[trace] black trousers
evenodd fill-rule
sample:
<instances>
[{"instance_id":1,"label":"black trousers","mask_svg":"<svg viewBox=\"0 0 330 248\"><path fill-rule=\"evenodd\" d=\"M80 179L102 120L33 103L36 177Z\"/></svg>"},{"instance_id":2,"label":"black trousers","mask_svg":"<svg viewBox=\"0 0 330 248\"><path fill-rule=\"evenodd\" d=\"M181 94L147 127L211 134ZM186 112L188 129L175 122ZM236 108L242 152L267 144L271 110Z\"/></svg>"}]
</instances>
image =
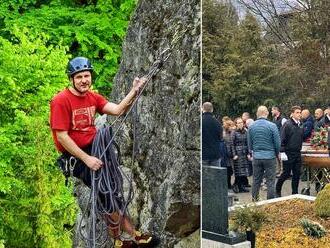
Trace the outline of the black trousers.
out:
<instances>
[{"instance_id":1,"label":"black trousers","mask_svg":"<svg viewBox=\"0 0 330 248\"><path fill-rule=\"evenodd\" d=\"M231 181L231 176L233 175L233 171L232 167L226 167L227 169L227 179L228 189L231 189L232 188Z\"/></svg>"},{"instance_id":2,"label":"black trousers","mask_svg":"<svg viewBox=\"0 0 330 248\"><path fill-rule=\"evenodd\" d=\"M291 182L292 188L292 194L298 194L298 189L300 177L302 162L301 155L300 151L295 153L286 153L288 159L287 161L283 161L283 171L278 180L276 184L276 193L280 195L281 191L284 181L285 182L290 176L292 170L292 184Z\"/></svg>"},{"instance_id":3,"label":"black trousers","mask_svg":"<svg viewBox=\"0 0 330 248\"><path fill-rule=\"evenodd\" d=\"M79 159L75 157L76 161L75 166L73 172L73 176L82 180L86 186L91 187L91 172L90 168ZM92 144L91 144L86 147L82 148L83 151L90 155L91 154ZM72 157L74 156L67 152L64 152L63 155L67 160L70 160L71 156Z\"/></svg>"},{"instance_id":4,"label":"black trousers","mask_svg":"<svg viewBox=\"0 0 330 248\"><path fill-rule=\"evenodd\" d=\"M235 176L234 186L236 184L240 190L244 188L248 183L248 180L246 176Z\"/></svg>"}]
</instances>

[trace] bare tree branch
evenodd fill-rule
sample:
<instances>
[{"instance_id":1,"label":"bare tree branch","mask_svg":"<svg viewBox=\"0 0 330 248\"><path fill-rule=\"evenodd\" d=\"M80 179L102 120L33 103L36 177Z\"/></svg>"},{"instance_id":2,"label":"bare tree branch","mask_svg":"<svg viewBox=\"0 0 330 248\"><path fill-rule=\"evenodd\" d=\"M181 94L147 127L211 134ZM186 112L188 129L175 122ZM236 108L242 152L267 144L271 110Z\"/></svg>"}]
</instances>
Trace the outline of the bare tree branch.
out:
<instances>
[{"instance_id":1,"label":"bare tree branch","mask_svg":"<svg viewBox=\"0 0 330 248\"><path fill-rule=\"evenodd\" d=\"M272 0L238 0L239 3L245 7L245 8L261 18L267 26L273 35L279 39L284 45L290 49L292 49L296 46L289 32L280 19L280 14L278 14L277 8L275 2Z\"/></svg>"}]
</instances>

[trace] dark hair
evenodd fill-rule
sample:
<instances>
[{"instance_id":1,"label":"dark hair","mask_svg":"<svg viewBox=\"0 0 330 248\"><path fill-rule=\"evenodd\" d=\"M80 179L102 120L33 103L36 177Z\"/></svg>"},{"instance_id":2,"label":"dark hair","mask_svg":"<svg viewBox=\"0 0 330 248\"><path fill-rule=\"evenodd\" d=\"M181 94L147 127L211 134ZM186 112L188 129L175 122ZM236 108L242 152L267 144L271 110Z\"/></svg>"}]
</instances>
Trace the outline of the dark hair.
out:
<instances>
[{"instance_id":1,"label":"dark hair","mask_svg":"<svg viewBox=\"0 0 330 248\"><path fill-rule=\"evenodd\" d=\"M235 125L236 123L240 118L243 122L243 119L240 117L236 117L234 120Z\"/></svg>"},{"instance_id":2,"label":"dark hair","mask_svg":"<svg viewBox=\"0 0 330 248\"><path fill-rule=\"evenodd\" d=\"M274 109L280 112L280 108L278 106L274 105L273 107L272 105L272 109Z\"/></svg>"},{"instance_id":3,"label":"dark hair","mask_svg":"<svg viewBox=\"0 0 330 248\"><path fill-rule=\"evenodd\" d=\"M301 110L301 107L296 105L292 107L291 108L291 113L294 113L295 111L295 110L299 109L297 110Z\"/></svg>"}]
</instances>

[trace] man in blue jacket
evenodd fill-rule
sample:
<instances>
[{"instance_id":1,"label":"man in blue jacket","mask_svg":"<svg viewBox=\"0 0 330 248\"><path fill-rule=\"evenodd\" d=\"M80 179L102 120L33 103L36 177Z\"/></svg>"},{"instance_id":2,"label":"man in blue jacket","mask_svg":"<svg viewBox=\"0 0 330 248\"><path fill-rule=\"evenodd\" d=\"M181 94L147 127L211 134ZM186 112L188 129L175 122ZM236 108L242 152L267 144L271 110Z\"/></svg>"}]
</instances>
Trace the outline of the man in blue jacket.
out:
<instances>
[{"instance_id":1,"label":"man in blue jacket","mask_svg":"<svg viewBox=\"0 0 330 248\"><path fill-rule=\"evenodd\" d=\"M252 196L252 200L255 201L259 200L259 193L261 184L264 177L266 178L267 190L267 199L275 198L275 190L276 168L276 160L278 157L280 149L280 137L279 132L277 126L273 123L267 120L269 113L267 107L263 106L259 106L257 112L257 120L249 127L248 134L248 142L249 148L253 155L253 175Z\"/></svg>"}]
</instances>

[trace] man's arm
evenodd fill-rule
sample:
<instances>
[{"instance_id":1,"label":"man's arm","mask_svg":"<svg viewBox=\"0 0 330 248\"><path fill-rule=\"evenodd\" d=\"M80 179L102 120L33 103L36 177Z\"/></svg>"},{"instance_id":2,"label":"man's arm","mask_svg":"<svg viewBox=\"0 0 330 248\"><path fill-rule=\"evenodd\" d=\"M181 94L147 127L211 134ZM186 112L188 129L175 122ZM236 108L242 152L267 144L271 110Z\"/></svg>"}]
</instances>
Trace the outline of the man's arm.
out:
<instances>
[{"instance_id":1,"label":"man's arm","mask_svg":"<svg viewBox=\"0 0 330 248\"><path fill-rule=\"evenodd\" d=\"M251 130L247 130L247 141L249 154L252 154L253 149L253 145L251 135Z\"/></svg>"},{"instance_id":2,"label":"man's arm","mask_svg":"<svg viewBox=\"0 0 330 248\"><path fill-rule=\"evenodd\" d=\"M304 141L311 136L312 130L313 130L313 126L311 122L307 122L307 124L306 122L304 126L303 124L304 129L303 130L303 139Z\"/></svg>"},{"instance_id":3,"label":"man's arm","mask_svg":"<svg viewBox=\"0 0 330 248\"><path fill-rule=\"evenodd\" d=\"M56 131L56 135L59 142L69 153L83 161L89 168L96 171L97 170L102 166L102 161L95 157L91 156L86 153L80 148L77 145L68 134L68 132L66 131Z\"/></svg>"},{"instance_id":4,"label":"man's arm","mask_svg":"<svg viewBox=\"0 0 330 248\"><path fill-rule=\"evenodd\" d=\"M328 147L329 157L330 155L330 128L328 128Z\"/></svg>"},{"instance_id":5,"label":"man's arm","mask_svg":"<svg viewBox=\"0 0 330 248\"><path fill-rule=\"evenodd\" d=\"M220 122L218 121L217 120L219 132L219 138L221 142L223 139L223 128Z\"/></svg>"},{"instance_id":6,"label":"man's arm","mask_svg":"<svg viewBox=\"0 0 330 248\"><path fill-rule=\"evenodd\" d=\"M233 136L233 160L236 160L238 157L236 149L236 136L234 131Z\"/></svg>"},{"instance_id":7,"label":"man's arm","mask_svg":"<svg viewBox=\"0 0 330 248\"><path fill-rule=\"evenodd\" d=\"M282 127L280 131L280 139L281 145L280 143L281 147L281 152L284 152L284 147L286 146L287 140L287 130L288 126L286 122Z\"/></svg>"},{"instance_id":8,"label":"man's arm","mask_svg":"<svg viewBox=\"0 0 330 248\"><path fill-rule=\"evenodd\" d=\"M275 151L276 156L278 156L280 151L281 143L280 133L279 132L276 126L274 124L272 128L273 135L273 139Z\"/></svg>"},{"instance_id":9,"label":"man's arm","mask_svg":"<svg viewBox=\"0 0 330 248\"><path fill-rule=\"evenodd\" d=\"M124 114L129 108L140 90L146 82L146 78L135 78L133 82L133 86L131 90L119 104L114 104L116 103L109 102L103 107L102 112L106 114L111 115L118 116Z\"/></svg>"}]
</instances>

